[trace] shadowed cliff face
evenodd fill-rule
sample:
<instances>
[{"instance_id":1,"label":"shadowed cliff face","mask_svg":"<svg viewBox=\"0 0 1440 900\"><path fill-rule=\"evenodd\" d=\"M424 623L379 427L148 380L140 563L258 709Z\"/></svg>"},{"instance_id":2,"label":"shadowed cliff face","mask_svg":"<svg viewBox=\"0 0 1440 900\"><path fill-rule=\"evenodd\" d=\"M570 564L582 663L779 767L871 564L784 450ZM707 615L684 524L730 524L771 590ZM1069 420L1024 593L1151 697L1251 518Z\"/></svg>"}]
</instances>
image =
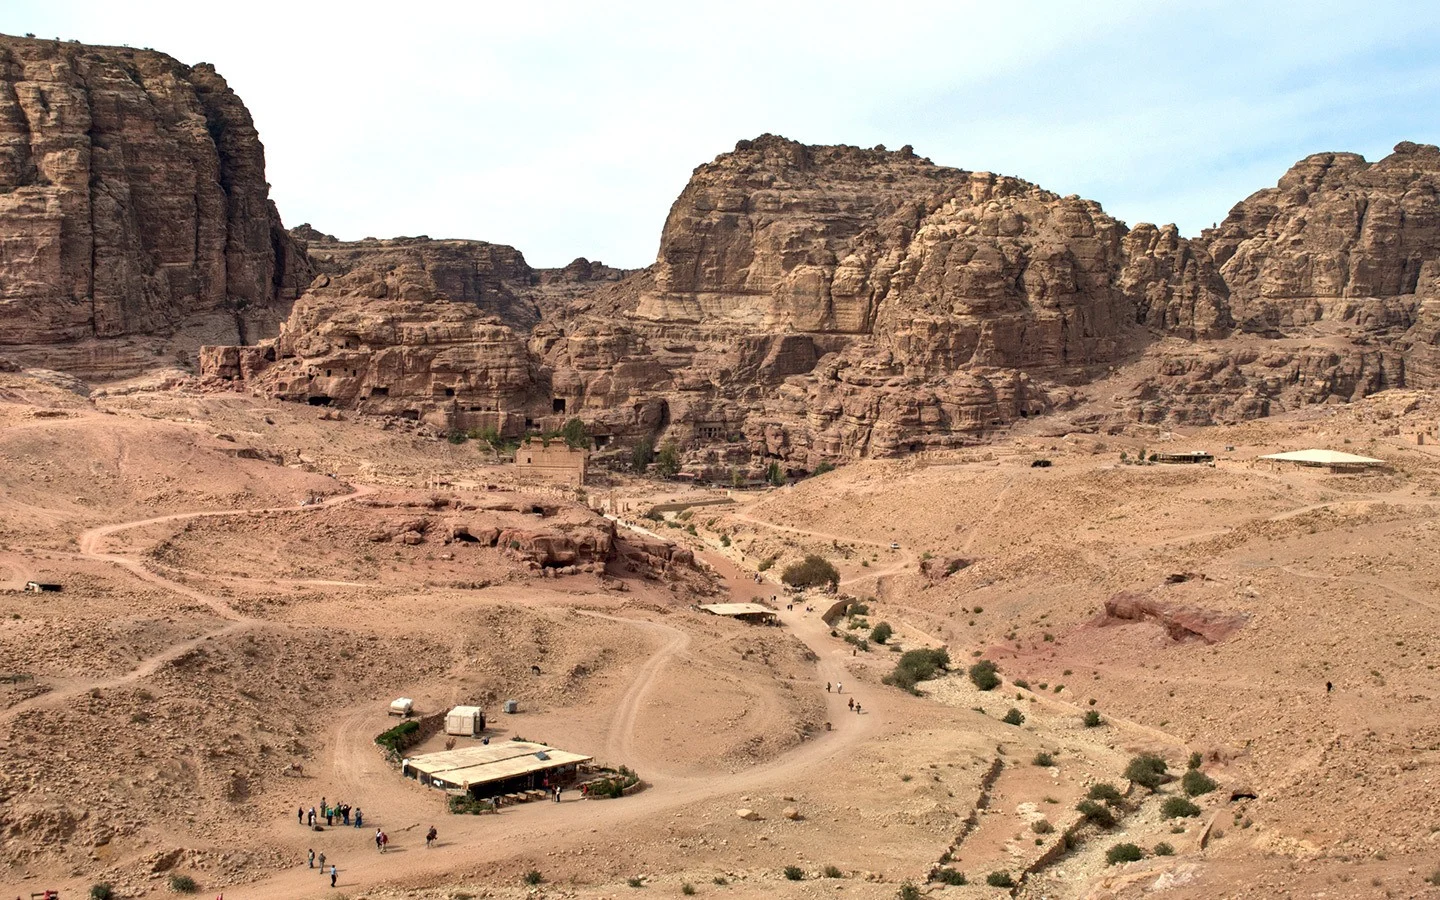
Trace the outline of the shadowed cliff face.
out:
<instances>
[{"instance_id":1,"label":"shadowed cliff face","mask_svg":"<svg viewBox=\"0 0 1440 900\"><path fill-rule=\"evenodd\" d=\"M0 346L30 345L20 357L44 363L50 359L84 374L106 374L103 354L77 353L62 346L92 339L172 335L200 318L207 335L228 332L242 343L273 330L310 276L307 260L282 228L265 182L263 149L246 108L210 65L187 66L161 53L0 36L0 231L6 247L0 262Z\"/></svg>"}]
</instances>

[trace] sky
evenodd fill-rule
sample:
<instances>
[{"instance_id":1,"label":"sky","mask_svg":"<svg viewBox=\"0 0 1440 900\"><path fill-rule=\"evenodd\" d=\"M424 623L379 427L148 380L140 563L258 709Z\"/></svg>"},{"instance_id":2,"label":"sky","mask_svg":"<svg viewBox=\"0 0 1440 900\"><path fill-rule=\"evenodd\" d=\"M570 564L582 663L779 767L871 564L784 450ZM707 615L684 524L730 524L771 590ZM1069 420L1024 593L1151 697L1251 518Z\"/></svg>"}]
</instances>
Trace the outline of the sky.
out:
<instances>
[{"instance_id":1,"label":"sky","mask_svg":"<svg viewBox=\"0 0 1440 900\"><path fill-rule=\"evenodd\" d=\"M1058 193L1088 196L1125 222L1174 222L1192 236L1308 154L1341 149L1380 159L1400 140L1440 144L1440 15L1433 3L1225 2L848 2L483 2L169 2L165 0L0 0L0 32L160 49L186 63L212 62L248 106L266 148L272 194L288 227L304 222L345 239L407 235L477 239L517 246L533 266L559 266L581 256L628 268L653 263L665 216L695 167L734 147L736 141L771 132L808 143L913 148L939 164L1018 176Z\"/></svg>"}]
</instances>

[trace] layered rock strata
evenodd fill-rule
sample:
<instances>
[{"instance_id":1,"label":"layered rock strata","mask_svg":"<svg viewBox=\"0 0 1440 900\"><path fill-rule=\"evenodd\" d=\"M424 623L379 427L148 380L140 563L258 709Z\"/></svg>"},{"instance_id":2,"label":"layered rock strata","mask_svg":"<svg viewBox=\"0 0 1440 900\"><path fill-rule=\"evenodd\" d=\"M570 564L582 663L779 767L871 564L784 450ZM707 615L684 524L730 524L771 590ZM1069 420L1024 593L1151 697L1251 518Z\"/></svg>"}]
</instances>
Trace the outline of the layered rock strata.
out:
<instances>
[{"instance_id":1,"label":"layered rock strata","mask_svg":"<svg viewBox=\"0 0 1440 900\"><path fill-rule=\"evenodd\" d=\"M308 261L283 229L264 180L264 152L248 111L211 65L187 66L161 53L0 36L0 328L0 343L11 357L91 375L114 374L153 364L155 350L189 327L204 341L224 337L240 344L275 328L310 277Z\"/></svg>"}]
</instances>

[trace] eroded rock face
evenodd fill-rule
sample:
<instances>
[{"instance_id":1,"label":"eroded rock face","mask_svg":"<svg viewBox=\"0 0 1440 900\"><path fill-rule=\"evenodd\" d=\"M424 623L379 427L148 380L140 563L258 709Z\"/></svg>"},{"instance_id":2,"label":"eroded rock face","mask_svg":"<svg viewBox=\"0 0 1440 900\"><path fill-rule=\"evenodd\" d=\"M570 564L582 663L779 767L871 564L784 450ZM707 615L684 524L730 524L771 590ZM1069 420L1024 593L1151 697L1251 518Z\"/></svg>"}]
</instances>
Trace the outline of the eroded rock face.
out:
<instances>
[{"instance_id":1,"label":"eroded rock face","mask_svg":"<svg viewBox=\"0 0 1440 900\"><path fill-rule=\"evenodd\" d=\"M147 349L190 327L209 340L221 335L245 344L259 332L273 331L310 275L307 259L282 228L265 180L263 148L245 106L208 63L190 67L157 52L0 36L0 231L6 248L0 263L0 343L16 358L85 375L106 375L154 364L154 356L105 340L138 337Z\"/></svg>"},{"instance_id":2,"label":"eroded rock face","mask_svg":"<svg viewBox=\"0 0 1440 900\"><path fill-rule=\"evenodd\" d=\"M1243 613L1223 613L1183 604L1172 604L1136 593L1120 593L1107 600L1095 623L1102 626L1123 622L1152 621L1164 628L1170 638L1177 641L1198 640L1211 644L1224 640L1243 627L1249 616Z\"/></svg>"}]
</instances>

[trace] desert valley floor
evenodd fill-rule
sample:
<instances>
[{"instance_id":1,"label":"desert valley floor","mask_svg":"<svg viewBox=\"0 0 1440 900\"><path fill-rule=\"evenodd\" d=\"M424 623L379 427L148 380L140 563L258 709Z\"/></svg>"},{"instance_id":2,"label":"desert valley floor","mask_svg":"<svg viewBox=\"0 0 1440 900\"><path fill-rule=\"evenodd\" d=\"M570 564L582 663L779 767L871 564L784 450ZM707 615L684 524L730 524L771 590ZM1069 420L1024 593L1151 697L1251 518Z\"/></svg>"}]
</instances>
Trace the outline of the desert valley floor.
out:
<instances>
[{"instance_id":1,"label":"desert valley floor","mask_svg":"<svg viewBox=\"0 0 1440 900\"><path fill-rule=\"evenodd\" d=\"M919 459L858 462L788 486L642 519L654 503L722 499L727 493L609 474L585 490L617 500L624 521L696 551L696 569L663 575L620 565L546 578L502 548L443 540L433 527L416 544L393 538L398 521L450 508L503 518L494 501L584 506L575 490L523 483L476 450L295 405L196 390L160 376L85 394L68 379L36 373L0 375L0 676L0 699L2 896L111 883L122 896L165 894L176 873L229 900L268 897L893 897L907 885L939 897L1421 897L1440 891L1427 880L1440 864L1440 702L1436 695L1440 447L1413 442L1440 412L1430 397L1404 391L1225 428L1050 436L1026 422L992 445ZM521 736L636 770L645 786L629 797L511 805L492 815L449 815L441 793L402 777L374 743L397 695L429 714L469 700L488 708L492 742ZM1121 774L1139 752L1159 753L1178 777L1193 753L1218 788L1195 797L1199 815L1164 817L1178 779L1152 793ZM777 573L809 552L830 558L867 615L824 623L832 594L786 595ZM1256 463L1262 453L1315 445L1384 458L1384 473L1352 476ZM953 664L912 695L882 682L903 649L945 646ZM778 598L780 627L753 626L699 613L695 603ZM367 828L307 829L293 817L327 796L364 808ZM1110 829L1087 823L1076 808L1096 782L1126 789ZM1216 466L1122 465L1143 447L1216 452ZM996 662L1002 685L981 692L964 671L979 656ZM1124 841L1143 848L1143 861L1107 866L1106 851ZM338 887L305 865L312 847L338 866ZM888 644L853 642L883 620L894 629ZM62 582L59 594L22 593L29 580ZM387 853L374 848L372 824L392 836ZM942 870L966 875L966 886L932 879ZM441 749L442 734L409 753ZM1004 871L1017 887L985 884Z\"/></svg>"}]
</instances>

